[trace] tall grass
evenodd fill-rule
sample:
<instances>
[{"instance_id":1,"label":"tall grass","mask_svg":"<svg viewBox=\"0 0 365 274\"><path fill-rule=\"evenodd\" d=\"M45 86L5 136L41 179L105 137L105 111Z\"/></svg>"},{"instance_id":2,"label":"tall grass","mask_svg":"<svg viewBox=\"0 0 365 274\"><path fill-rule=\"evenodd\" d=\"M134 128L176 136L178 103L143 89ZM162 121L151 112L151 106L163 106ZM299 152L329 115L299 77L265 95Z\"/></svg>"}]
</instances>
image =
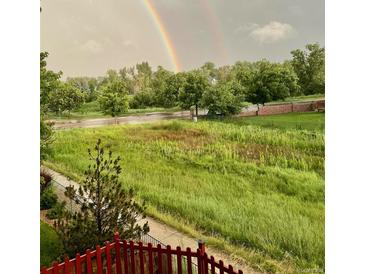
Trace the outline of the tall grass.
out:
<instances>
[{"instance_id":1,"label":"tall grass","mask_svg":"<svg viewBox=\"0 0 365 274\"><path fill-rule=\"evenodd\" d=\"M146 201L149 206L163 216L171 215L206 235L216 237L234 245L258 251L277 260L292 260L298 268L309 267L324 268L324 135L320 125L312 130L299 130L295 127L275 128L257 126L252 122L248 125L243 122L230 120L225 122L203 121L196 123L178 121L128 126L115 126L93 129L77 129L57 132L53 147L54 153L47 165L75 179L81 180L83 172L88 166L87 148L93 147L98 137L117 155L122 156L123 174L121 181L125 186L131 186L137 191L139 199ZM319 113L317 118L323 121L324 115ZM303 115L304 122L312 117Z\"/></svg>"}]
</instances>

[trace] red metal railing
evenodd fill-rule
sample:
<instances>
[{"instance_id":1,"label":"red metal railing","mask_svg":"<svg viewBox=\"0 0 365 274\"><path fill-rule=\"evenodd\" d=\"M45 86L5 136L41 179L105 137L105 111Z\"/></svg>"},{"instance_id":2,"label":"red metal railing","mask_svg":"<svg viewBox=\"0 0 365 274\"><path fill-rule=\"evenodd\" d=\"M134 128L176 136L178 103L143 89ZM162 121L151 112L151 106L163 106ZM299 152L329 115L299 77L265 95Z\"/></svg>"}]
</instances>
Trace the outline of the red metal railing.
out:
<instances>
[{"instance_id":1,"label":"red metal railing","mask_svg":"<svg viewBox=\"0 0 365 274\"><path fill-rule=\"evenodd\" d=\"M181 274L208 274L208 272L212 274L244 274L240 269L237 273L230 264L227 268L221 260L215 261L213 256L209 257L206 253L204 244L200 242L197 250L193 251L189 248L183 250L178 246L175 251L169 246L162 248L160 244L153 247L151 243L144 245L141 241L137 245L132 241L120 241L118 232L114 237L114 243L106 242L104 247L97 246L93 251L87 250L84 255L77 254L75 258L70 260L67 258L61 263L54 262L52 267L42 267L41 274L83 274L81 273L91 274L95 273L100 274L106 273L111 274L170 274L174 273ZM197 261L197 270L195 267L193 261Z\"/></svg>"}]
</instances>

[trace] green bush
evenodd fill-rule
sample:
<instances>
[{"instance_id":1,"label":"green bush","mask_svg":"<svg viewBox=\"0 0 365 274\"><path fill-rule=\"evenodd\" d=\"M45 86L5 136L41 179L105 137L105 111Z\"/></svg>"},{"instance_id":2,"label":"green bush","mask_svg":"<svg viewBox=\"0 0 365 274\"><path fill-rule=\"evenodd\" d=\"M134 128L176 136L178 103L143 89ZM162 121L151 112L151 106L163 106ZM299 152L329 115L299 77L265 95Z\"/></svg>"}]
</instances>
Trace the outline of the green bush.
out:
<instances>
[{"instance_id":1,"label":"green bush","mask_svg":"<svg viewBox=\"0 0 365 274\"><path fill-rule=\"evenodd\" d=\"M47 188L47 189L42 192L40 199L40 210L49 209L55 206L57 202L57 195L54 193L52 188L50 187Z\"/></svg>"},{"instance_id":2,"label":"green bush","mask_svg":"<svg viewBox=\"0 0 365 274\"><path fill-rule=\"evenodd\" d=\"M153 106L154 104L154 95L152 91L153 90L148 89L147 90L143 90L134 95L130 100L129 104L132 109L141 109Z\"/></svg>"},{"instance_id":3,"label":"green bush","mask_svg":"<svg viewBox=\"0 0 365 274\"><path fill-rule=\"evenodd\" d=\"M52 220L54 219L61 218L63 216L65 207L65 202L59 203L58 201L53 207L49 209L46 215L47 218Z\"/></svg>"}]
</instances>

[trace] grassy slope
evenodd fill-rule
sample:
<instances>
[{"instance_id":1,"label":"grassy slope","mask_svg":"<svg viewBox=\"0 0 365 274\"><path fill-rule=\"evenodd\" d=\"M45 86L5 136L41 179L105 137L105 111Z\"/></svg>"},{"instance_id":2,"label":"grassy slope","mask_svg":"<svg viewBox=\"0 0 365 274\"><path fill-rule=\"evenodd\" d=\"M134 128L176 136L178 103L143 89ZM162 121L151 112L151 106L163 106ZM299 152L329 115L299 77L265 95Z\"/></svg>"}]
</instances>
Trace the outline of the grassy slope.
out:
<instances>
[{"instance_id":1,"label":"grassy slope","mask_svg":"<svg viewBox=\"0 0 365 274\"><path fill-rule=\"evenodd\" d=\"M310 95L306 95L291 97L289 97L284 100L280 100L267 103L267 105L273 104L277 104L291 102L302 102L316 100L320 100L325 99L325 94L314 94Z\"/></svg>"},{"instance_id":2,"label":"grassy slope","mask_svg":"<svg viewBox=\"0 0 365 274\"><path fill-rule=\"evenodd\" d=\"M145 125L123 126L113 126L95 129L79 129L57 132L56 141L53 146L55 155L45 164L75 179L81 179L83 170L88 166L87 147L93 147L97 138L101 138L116 154L122 156L123 174L123 183L136 189L138 196L150 205L150 213L180 228L182 223L189 226L184 230L202 233L212 243L223 246L229 244L227 249L243 256L253 264L268 271L283 271L273 260L261 259L266 256L293 264L298 268L309 267L324 267L324 139L323 129L324 115L315 113L246 118L232 119L225 122L213 121L202 121L196 124L182 121ZM254 126L254 124L262 125L264 119L274 119L265 127ZM296 130L298 123L311 130ZM257 250L252 253L246 251Z\"/></svg>"},{"instance_id":3,"label":"grassy slope","mask_svg":"<svg viewBox=\"0 0 365 274\"><path fill-rule=\"evenodd\" d=\"M104 118L112 117L101 112L97 101L96 101L86 103L76 110L71 112L70 116L66 113L60 116L54 113L48 114L48 119L58 120L77 119L83 119ZM128 113L123 114L119 116L137 115L141 115L145 113L154 112L170 112L179 111L179 108L172 108L168 109L162 108L147 108L145 109L129 109Z\"/></svg>"},{"instance_id":4,"label":"grassy slope","mask_svg":"<svg viewBox=\"0 0 365 274\"><path fill-rule=\"evenodd\" d=\"M51 226L41 221L40 224L40 265L43 266L50 266L54 260L56 260L63 253L63 249L62 244L56 233Z\"/></svg>"}]
</instances>

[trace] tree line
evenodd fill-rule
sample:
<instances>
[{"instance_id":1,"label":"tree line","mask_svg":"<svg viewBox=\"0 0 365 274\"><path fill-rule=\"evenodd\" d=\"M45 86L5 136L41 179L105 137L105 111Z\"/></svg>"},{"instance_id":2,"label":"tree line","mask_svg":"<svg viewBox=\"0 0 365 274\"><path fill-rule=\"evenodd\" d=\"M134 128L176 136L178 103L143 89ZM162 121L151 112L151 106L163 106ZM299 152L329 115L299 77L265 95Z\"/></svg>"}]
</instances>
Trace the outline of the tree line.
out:
<instances>
[{"instance_id":1,"label":"tree line","mask_svg":"<svg viewBox=\"0 0 365 274\"><path fill-rule=\"evenodd\" d=\"M240 61L232 65L217 67L212 62L208 62L199 68L190 71L174 73L160 66L154 71L147 61L132 67L125 67L119 70L108 70L104 77L75 77L69 78L65 81L60 81L62 72L56 73L45 69L45 59L48 53L41 53L41 105L43 110L58 113L69 112L86 102L97 101L102 111L112 116L116 116L127 111L132 108L160 107L164 108L179 107L186 109L194 108L197 116L199 107L207 108L212 114L233 114L240 111L244 103L263 104L271 101L280 100L293 96L325 93L325 74L324 49L318 44L309 44L303 49L296 49L291 52L291 59L280 63L271 62L264 60L254 62ZM42 75L42 61L44 70ZM47 80L42 82L42 77Z\"/></svg>"}]
</instances>

